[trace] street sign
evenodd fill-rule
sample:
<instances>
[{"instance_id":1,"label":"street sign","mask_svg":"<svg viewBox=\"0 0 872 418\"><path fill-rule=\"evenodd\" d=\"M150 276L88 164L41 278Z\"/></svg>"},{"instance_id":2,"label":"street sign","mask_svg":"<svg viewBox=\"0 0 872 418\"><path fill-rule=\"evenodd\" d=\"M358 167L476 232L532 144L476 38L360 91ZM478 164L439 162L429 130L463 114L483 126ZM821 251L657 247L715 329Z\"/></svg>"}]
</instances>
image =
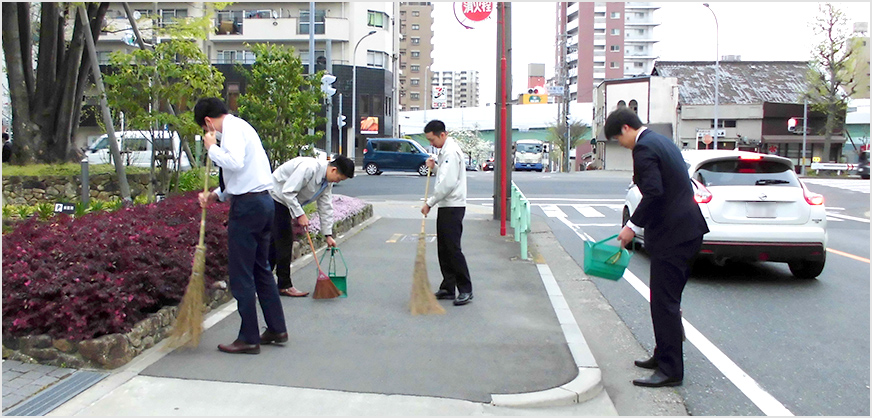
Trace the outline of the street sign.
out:
<instances>
[{"instance_id":1,"label":"street sign","mask_svg":"<svg viewBox=\"0 0 872 418\"><path fill-rule=\"evenodd\" d=\"M564 86L547 86L547 90L549 95L562 96L564 93Z\"/></svg>"}]
</instances>

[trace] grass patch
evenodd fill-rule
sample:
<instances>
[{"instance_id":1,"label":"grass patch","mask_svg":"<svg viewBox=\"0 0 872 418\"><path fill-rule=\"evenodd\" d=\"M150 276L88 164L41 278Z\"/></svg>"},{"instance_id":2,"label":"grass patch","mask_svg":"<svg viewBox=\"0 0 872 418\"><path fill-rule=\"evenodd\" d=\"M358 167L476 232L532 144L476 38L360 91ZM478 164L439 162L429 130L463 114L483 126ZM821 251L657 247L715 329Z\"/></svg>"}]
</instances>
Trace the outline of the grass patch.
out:
<instances>
[{"instance_id":1,"label":"grass patch","mask_svg":"<svg viewBox=\"0 0 872 418\"><path fill-rule=\"evenodd\" d=\"M34 164L21 166L2 163L2 176L76 176L81 175L81 163L50 164ZM93 175L110 173L115 174L115 169L114 165L108 164L91 164L89 167L89 175ZM128 174L141 174L150 172L150 168L127 166L124 171Z\"/></svg>"}]
</instances>

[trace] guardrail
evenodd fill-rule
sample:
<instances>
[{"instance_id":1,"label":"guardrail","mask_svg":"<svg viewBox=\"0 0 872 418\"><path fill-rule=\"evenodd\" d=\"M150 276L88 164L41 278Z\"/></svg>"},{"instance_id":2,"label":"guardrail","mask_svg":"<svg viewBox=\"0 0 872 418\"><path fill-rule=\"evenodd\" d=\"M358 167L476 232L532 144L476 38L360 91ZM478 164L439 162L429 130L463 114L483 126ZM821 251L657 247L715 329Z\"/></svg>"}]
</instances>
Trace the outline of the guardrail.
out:
<instances>
[{"instance_id":1,"label":"guardrail","mask_svg":"<svg viewBox=\"0 0 872 418\"><path fill-rule=\"evenodd\" d=\"M520 242L522 259L527 260L528 256L527 234L530 232L531 214L530 203L514 182L512 182L511 191L510 216L510 225L514 230L514 241Z\"/></svg>"},{"instance_id":2,"label":"guardrail","mask_svg":"<svg viewBox=\"0 0 872 418\"><path fill-rule=\"evenodd\" d=\"M855 170L859 167L855 164L835 163L812 163L809 168L816 171L825 170L836 170L838 175L840 175L842 171L850 171Z\"/></svg>"}]
</instances>

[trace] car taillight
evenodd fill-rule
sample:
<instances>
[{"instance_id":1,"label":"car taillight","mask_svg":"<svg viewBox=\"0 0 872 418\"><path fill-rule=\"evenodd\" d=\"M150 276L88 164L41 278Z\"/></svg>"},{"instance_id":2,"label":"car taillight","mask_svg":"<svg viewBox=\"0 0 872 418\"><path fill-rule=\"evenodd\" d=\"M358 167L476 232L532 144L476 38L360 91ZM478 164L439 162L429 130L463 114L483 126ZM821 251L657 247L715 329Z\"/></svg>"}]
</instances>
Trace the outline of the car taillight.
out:
<instances>
[{"instance_id":1,"label":"car taillight","mask_svg":"<svg viewBox=\"0 0 872 418\"><path fill-rule=\"evenodd\" d=\"M824 205L824 198L822 195L809 191L804 183L802 184L803 190L803 195L806 201L810 205Z\"/></svg>"},{"instance_id":2,"label":"car taillight","mask_svg":"<svg viewBox=\"0 0 872 418\"><path fill-rule=\"evenodd\" d=\"M696 186L694 192L694 200L698 203L709 203L712 199L712 193L703 185L700 182L693 180L693 184Z\"/></svg>"}]
</instances>

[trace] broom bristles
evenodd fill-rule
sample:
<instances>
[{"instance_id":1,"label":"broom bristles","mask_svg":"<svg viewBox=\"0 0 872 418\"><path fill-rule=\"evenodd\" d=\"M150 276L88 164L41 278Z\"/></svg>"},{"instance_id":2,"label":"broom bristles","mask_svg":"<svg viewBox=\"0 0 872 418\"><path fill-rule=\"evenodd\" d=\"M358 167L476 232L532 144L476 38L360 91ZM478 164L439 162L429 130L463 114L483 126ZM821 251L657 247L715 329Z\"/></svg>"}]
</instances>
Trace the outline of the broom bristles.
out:
<instances>
[{"instance_id":1,"label":"broom bristles","mask_svg":"<svg viewBox=\"0 0 872 418\"><path fill-rule=\"evenodd\" d=\"M179 307L175 322L171 331L168 345L172 348L177 348L183 346L189 348L197 348L203 329L202 323L203 319L205 284L204 277L206 249L204 245L198 245L195 250L191 276L184 295Z\"/></svg>"},{"instance_id":2,"label":"broom bristles","mask_svg":"<svg viewBox=\"0 0 872 418\"><path fill-rule=\"evenodd\" d=\"M419 238L417 253L415 263L413 283L410 302L410 310L412 315L425 314L444 314L445 310L438 302L430 288L430 284L427 271L426 262L426 245L424 232L422 232Z\"/></svg>"},{"instance_id":3,"label":"broom bristles","mask_svg":"<svg viewBox=\"0 0 872 418\"><path fill-rule=\"evenodd\" d=\"M330 279L325 277L324 279L319 278L316 282L315 288L313 292L313 299L329 299L338 297L342 294L335 285Z\"/></svg>"}]
</instances>

